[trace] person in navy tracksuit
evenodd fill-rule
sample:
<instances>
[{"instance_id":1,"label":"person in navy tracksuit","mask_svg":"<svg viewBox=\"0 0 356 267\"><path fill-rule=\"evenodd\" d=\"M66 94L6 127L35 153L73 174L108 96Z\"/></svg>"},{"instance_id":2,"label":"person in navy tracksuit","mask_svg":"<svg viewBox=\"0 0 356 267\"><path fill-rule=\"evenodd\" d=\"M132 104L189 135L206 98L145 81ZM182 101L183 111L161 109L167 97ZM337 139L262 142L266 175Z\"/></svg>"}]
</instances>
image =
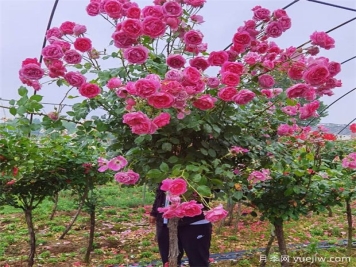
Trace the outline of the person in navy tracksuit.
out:
<instances>
[{"instance_id":1,"label":"person in navy tracksuit","mask_svg":"<svg viewBox=\"0 0 356 267\"><path fill-rule=\"evenodd\" d=\"M212 224L205 219L203 212L199 215L194 217L184 217L179 220L178 229L178 239L179 255L177 259L177 265L180 266L184 251L188 257L189 265L191 267L205 267L209 266L209 253L212 231ZM150 223L156 223L156 235L161 258L163 263L164 264L168 262L169 246L169 234L167 225L168 221L162 217L162 213L158 212L158 207L165 207L166 203L166 193L160 189L161 183L157 189L155 198L150 216ZM204 209L208 209L205 206Z\"/></svg>"}]
</instances>

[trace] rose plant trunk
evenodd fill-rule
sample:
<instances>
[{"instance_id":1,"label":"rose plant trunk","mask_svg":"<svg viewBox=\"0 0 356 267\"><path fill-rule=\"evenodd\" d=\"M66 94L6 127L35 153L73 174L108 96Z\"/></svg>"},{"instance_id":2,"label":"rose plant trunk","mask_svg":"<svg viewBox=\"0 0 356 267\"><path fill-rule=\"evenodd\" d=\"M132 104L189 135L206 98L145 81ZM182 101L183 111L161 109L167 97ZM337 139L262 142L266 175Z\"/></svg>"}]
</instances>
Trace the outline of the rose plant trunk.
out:
<instances>
[{"instance_id":1,"label":"rose plant trunk","mask_svg":"<svg viewBox=\"0 0 356 267\"><path fill-rule=\"evenodd\" d=\"M30 250L28 258L28 267L32 267L34 264L34 258L36 250L36 241L34 227L33 222L32 209L30 208L25 208L22 210L24 210L26 222L28 229L29 236Z\"/></svg>"},{"instance_id":2,"label":"rose plant trunk","mask_svg":"<svg viewBox=\"0 0 356 267\"><path fill-rule=\"evenodd\" d=\"M288 254L287 253L287 248L285 240L283 224L283 221L281 220L277 220L274 224L275 230L275 234L277 238L279 249L281 257L287 258ZM288 261L282 260L281 261L281 266L284 267L288 267L290 266Z\"/></svg>"},{"instance_id":3,"label":"rose plant trunk","mask_svg":"<svg viewBox=\"0 0 356 267\"><path fill-rule=\"evenodd\" d=\"M177 266L177 258L179 254L178 241L178 224L179 218L171 218L173 219L169 219L168 225L169 233L169 265L170 267L174 267Z\"/></svg>"}]
</instances>

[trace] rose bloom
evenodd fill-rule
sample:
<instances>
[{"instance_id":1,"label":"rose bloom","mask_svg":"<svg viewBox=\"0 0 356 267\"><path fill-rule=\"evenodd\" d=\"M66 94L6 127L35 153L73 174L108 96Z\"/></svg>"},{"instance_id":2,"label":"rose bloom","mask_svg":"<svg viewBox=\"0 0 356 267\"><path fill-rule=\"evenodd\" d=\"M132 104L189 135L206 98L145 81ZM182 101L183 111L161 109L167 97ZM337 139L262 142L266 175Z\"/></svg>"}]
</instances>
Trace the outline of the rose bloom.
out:
<instances>
[{"instance_id":1,"label":"rose bloom","mask_svg":"<svg viewBox=\"0 0 356 267\"><path fill-rule=\"evenodd\" d=\"M55 37L60 38L64 35L63 34L59 28L58 27L54 27L50 29L46 32L46 38L47 40L51 38L51 37Z\"/></svg>"},{"instance_id":2,"label":"rose bloom","mask_svg":"<svg viewBox=\"0 0 356 267\"><path fill-rule=\"evenodd\" d=\"M223 72L221 76L221 80L222 84L229 86L237 86L240 82L240 76L237 75L237 74L230 72L226 71L228 72Z\"/></svg>"},{"instance_id":3,"label":"rose bloom","mask_svg":"<svg viewBox=\"0 0 356 267\"><path fill-rule=\"evenodd\" d=\"M176 218L182 218L184 217L184 213L182 209L180 207L179 203L175 203L177 204L172 204L167 207L160 207L156 210L158 210L158 212L163 213L162 216L162 217L167 219Z\"/></svg>"},{"instance_id":4,"label":"rose bloom","mask_svg":"<svg viewBox=\"0 0 356 267\"><path fill-rule=\"evenodd\" d=\"M169 67L177 69L183 68L186 62L185 58L181 55L177 54L172 54L168 56L166 62Z\"/></svg>"},{"instance_id":5,"label":"rose bloom","mask_svg":"<svg viewBox=\"0 0 356 267\"><path fill-rule=\"evenodd\" d=\"M303 97L311 88L307 84L303 84L299 83L300 84L296 84L286 90L287 97L290 98L294 98Z\"/></svg>"},{"instance_id":6,"label":"rose bloom","mask_svg":"<svg viewBox=\"0 0 356 267\"><path fill-rule=\"evenodd\" d=\"M223 100L226 101L233 101L234 96L236 95L238 91L237 90L235 87L225 87L221 89L220 89L218 93L218 97Z\"/></svg>"},{"instance_id":7,"label":"rose bloom","mask_svg":"<svg viewBox=\"0 0 356 267\"><path fill-rule=\"evenodd\" d=\"M205 219L213 223L216 222L217 222L223 219L227 216L228 212L225 210L223 208L222 204L221 204L216 207L208 211L204 211Z\"/></svg>"},{"instance_id":8,"label":"rose bloom","mask_svg":"<svg viewBox=\"0 0 356 267\"><path fill-rule=\"evenodd\" d=\"M87 52L92 49L92 43L90 39L85 37L79 37L74 41L74 45L75 49L76 49L81 52Z\"/></svg>"},{"instance_id":9,"label":"rose bloom","mask_svg":"<svg viewBox=\"0 0 356 267\"><path fill-rule=\"evenodd\" d=\"M206 1L207 0L183 0L185 4L189 5L193 7L202 7Z\"/></svg>"},{"instance_id":10,"label":"rose bloom","mask_svg":"<svg viewBox=\"0 0 356 267\"><path fill-rule=\"evenodd\" d=\"M100 172L104 172L108 169L108 165L107 165L109 161L104 158L100 157L98 159L98 164L99 168L98 171Z\"/></svg>"},{"instance_id":11,"label":"rose bloom","mask_svg":"<svg viewBox=\"0 0 356 267\"><path fill-rule=\"evenodd\" d=\"M215 103L217 100L217 99L209 95L205 94L206 95L201 95L198 99L193 102L193 106L201 110L206 110L211 109L213 108Z\"/></svg>"},{"instance_id":12,"label":"rose bloom","mask_svg":"<svg viewBox=\"0 0 356 267\"><path fill-rule=\"evenodd\" d=\"M50 44L55 45L57 45L61 47L62 51L65 52L69 50L70 50L71 46L72 45L68 42L61 40L55 40Z\"/></svg>"},{"instance_id":13,"label":"rose bloom","mask_svg":"<svg viewBox=\"0 0 356 267\"><path fill-rule=\"evenodd\" d=\"M350 125L350 129L352 133L356 133L356 123L354 123Z\"/></svg>"},{"instance_id":14,"label":"rose bloom","mask_svg":"<svg viewBox=\"0 0 356 267\"><path fill-rule=\"evenodd\" d=\"M201 74L196 68L192 67L186 67L183 71L183 79L188 82L193 84L198 82L201 78Z\"/></svg>"},{"instance_id":15,"label":"rose bloom","mask_svg":"<svg viewBox=\"0 0 356 267\"><path fill-rule=\"evenodd\" d=\"M329 77L329 73L330 74L328 69L327 66L319 64L315 64L310 67L304 72L303 77L304 80L311 85L320 85Z\"/></svg>"},{"instance_id":16,"label":"rose bloom","mask_svg":"<svg viewBox=\"0 0 356 267\"><path fill-rule=\"evenodd\" d=\"M91 2L87 5L86 10L87 14L90 16L96 16L100 14L100 3L98 2Z\"/></svg>"},{"instance_id":17,"label":"rose bloom","mask_svg":"<svg viewBox=\"0 0 356 267\"><path fill-rule=\"evenodd\" d=\"M250 150L240 147L236 146L232 146L230 149L230 153L233 154L242 154L250 152L248 151Z\"/></svg>"},{"instance_id":18,"label":"rose bloom","mask_svg":"<svg viewBox=\"0 0 356 267\"><path fill-rule=\"evenodd\" d=\"M99 86L95 84L89 83L84 83L84 84L80 86L79 91L80 94L85 97L89 98L93 98L97 96L100 92L101 90Z\"/></svg>"},{"instance_id":19,"label":"rose bloom","mask_svg":"<svg viewBox=\"0 0 356 267\"><path fill-rule=\"evenodd\" d=\"M125 19L121 24L121 31L125 32L128 36L134 39L137 39L142 33L142 24L140 20L136 19Z\"/></svg>"},{"instance_id":20,"label":"rose bloom","mask_svg":"<svg viewBox=\"0 0 356 267\"><path fill-rule=\"evenodd\" d=\"M165 178L167 179L164 179L161 183L160 189L164 191L169 191L169 188L173 180L174 179Z\"/></svg>"},{"instance_id":21,"label":"rose bloom","mask_svg":"<svg viewBox=\"0 0 356 267\"><path fill-rule=\"evenodd\" d=\"M202 24L204 21L203 16L195 14L191 16L190 15L190 19L197 24Z\"/></svg>"},{"instance_id":22,"label":"rose bloom","mask_svg":"<svg viewBox=\"0 0 356 267\"><path fill-rule=\"evenodd\" d=\"M156 38L161 36L165 33L166 29L166 25L162 19L150 16L151 17L148 17L144 18L143 23L142 21L143 34L148 36L152 38Z\"/></svg>"},{"instance_id":23,"label":"rose bloom","mask_svg":"<svg viewBox=\"0 0 356 267\"><path fill-rule=\"evenodd\" d=\"M127 160L122 156L118 156L116 157L111 159L108 163L108 169L112 170L113 171L118 171L123 168L128 164Z\"/></svg>"},{"instance_id":24,"label":"rose bloom","mask_svg":"<svg viewBox=\"0 0 356 267\"><path fill-rule=\"evenodd\" d=\"M288 73L287 72L289 78L296 80L298 80L302 79L304 70L306 69L306 65L302 62L298 61L294 62L293 62L291 67L289 68Z\"/></svg>"},{"instance_id":25,"label":"rose bloom","mask_svg":"<svg viewBox=\"0 0 356 267\"><path fill-rule=\"evenodd\" d=\"M241 31L243 32L238 32L234 34L233 39L232 41L234 45L238 45L247 46L251 43L251 38L250 34L246 31Z\"/></svg>"},{"instance_id":26,"label":"rose bloom","mask_svg":"<svg viewBox=\"0 0 356 267\"><path fill-rule=\"evenodd\" d=\"M117 19L121 17L122 15L122 4L119 2L115 0L107 0L101 3L104 3L104 5L103 7L105 12L109 17L113 19Z\"/></svg>"},{"instance_id":27,"label":"rose bloom","mask_svg":"<svg viewBox=\"0 0 356 267\"><path fill-rule=\"evenodd\" d=\"M129 63L134 64L141 64L145 63L148 57L148 49L145 47L141 45L139 45L137 46L125 49L124 53L124 57Z\"/></svg>"},{"instance_id":28,"label":"rose bloom","mask_svg":"<svg viewBox=\"0 0 356 267\"><path fill-rule=\"evenodd\" d=\"M154 6L145 6L142 10L142 14L144 18L149 17L153 17L157 18L162 19L164 15L163 13L163 9L161 5L156 5Z\"/></svg>"},{"instance_id":29,"label":"rose bloom","mask_svg":"<svg viewBox=\"0 0 356 267\"><path fill-rule=\"evenodd\" d=\"M312 46L313 45L316 45L328 50L335 47L335 43L334 39L330 37L327 33L323 32L319 32L315 31L310 37Z\"/></svg>"},{"instance_id":30,"label":"rose bloom","mask_svg":"<svg viewBox=\"0 0 356 267\"><path fill-rule=\"evenodd\" d=\"M82 58L82 56L75 50L69 50L64 53L64 61L65 61L69 64L79 64L81 62Z\"/></svg>"},{"instance_id":31,"label":"rose bloom","mask_svg":"<svg viewBox=\"0 0 356 267\"><path fill-rule=\"evenodd\" d=\"M171 94L163 92L158 92L160 93L156 93L148 97L148 104L158 109L169 108L171 107L174 101L174 97Z\"/></svg>"},{"instance_id":32,"label":"rose bloom","mask_svg":"<svg viewBox=\"0 0 356 267\"><path fill-rule=\"evenodd\" d=\"M76 24L73 28L73 33L76 37L77 36L84 34L87 30L86 26L84 25Z\"/></svg>"},{"instance_id":33,"label":"rose bloom","mask_svg":"<svg viewBox=\"0 0 356 267\"><path fill-rule=\"evenodd\" d=\"M184 87L185 91L190 95L194 95L203 92L205 88L205 84L204 81L200 80L197 81L197 82L193 84L189 84Z\"/></svg>"},{"instance_id":34,"label":"rose bloom","mask_svg":"<svg viewBox=\"0 0 356 267\"><path fill-rule=\"evenodd\" d=\"M211 88L218 88L220 84L220 80L216 77L209 77L206 82L206 85Z\"/></svg>"},{"instance_id":35,"label":"rose bloom","mask_svg":"<svg viewBox=\"0 0 356 267\"><path fill-rule=\"evenodd\" d=\"M324 140L333 141L337 140L337 138L334 134L330 133L323 133L322 136Z\"/></svg>"},{"instance_id":36,"label":"rose bloom","mask_svg":"<svg viewBox=\"0 0 356 267\"><path fill-rule=\"evenodd\" d=\"M141 79L136 81L135 84L135 91L137 95L145 98L150 96L156 93L158 90L159 85L156 84L155 81L151 80L146 78L147 79Z\"/></svg>"},{"instance_id":37,"label":"rose bloom","mask_svg":"<svg viewBox=\"0 0 356 267\"><path fill-rule=\"evenodd\" d=\"M152 122L160 128L165 126L169 124L170 120L171 117L169 113L163 112L161 113L157 116L154 118Z\"/></svg>"},{"instance_id":38,"label":"rose bloom","mask_svg":"<svg viewBox=\"0 0 356 267\"><path fill-rule=\"evenodd\" d=\"M179 17L183 14L183 10L180 4L176 2L165 2L162 7L163 13L165 16L170 17Z\"/></svg>"},{"instance_id":39,"label":"rose bloom","mask_svg":"<svg viewBox=\"0 0 356 267\"><path fill-rule=\"evenodd\" d=\"M291 20L288 16L284 16L280 18L279 17L278 22L279 22L281 26L283 31L285 31L291 28Z\"/></svg>"},{"instance_id":40,"label":"rose bloom","mask_svg":"<svg viewBox=\"0 0 356 267\"><path fill-rule=\"evenodd\" d=\"M201 214L204 206L202 204L198 204L195 200L192 200L188 202L183 202L180 206L183 211L185 216L188 217L193 217Z\"/></svg>"},{"instance_id":41,"label":"rose bloom","mask_svg":"<svg viewBox=\"0 0 356 267\"><path fill-rule=\"evenodd\" d=\"M39 63L37 58L26 58L26 59L22 61L22 67L28 64L34 63L35 64L39 66L40 66L40 63Z\"/></svg>"},{"instance_id":42,"label":"rose bloom","mask_svg":"<svg viewBox=\"0 0 356 267\"><path fill-rule=\"evenodd\" d=\"M142 121L139 123L131 127L131 129L132 133L140 135L151 134L155 133L157 129L157 125L155 125L151 120L147 118L146 120Z\"/></svg>"},{"instance_id":43,"label":"rose bloom","mask_svg":"<svg viewBox=\"0 0 356 267\"><path fill-rule=\"evenodd\" d=\"M262 171L254 171L248 176L247 180L252 184L256 184L256 183L265 181L271 179L271 177L269 175L269 170L265 169L260 170Z\"/></svg>"},{"instance_id":44,"label":"rose bloom","mask_svg":"<svg viewBox=\"0 0 356 267\"><path fill-rule=\"evenodd\" d=\"M136 112L131 112L123 115L123 123L127 124L131 127L133 127L139 125L143 123L146 123L150 121L146 114L145 114L140 111Z\"/></svg>"},{"instance_id":45,"label":"rose bloom","mask_svg":"<svg viewBox=\"0 0 356 267\"><path fill-rule=\"evenodd\" d=\"M214 51L210 53L208 59L208 63L212 66L221 66L226 62L228 61L228 55L226 51Z\"/></svg>"},{"instance_id":46,"label":"rose bloom","mask_svg":"<svg viewBox=\"0 0 356 267\"><path fill-rule=\"evenodd\" d=\"M228 71L234 73L238 75L242 75L244 71L244 65L242 63L238 62L226 62L222 65L220 73L221 72L222 73Z\"/></svg>"},{"instance_id":47,"label":"rose bloom","mask_svg":"<svg viewBox=\"0 0 356 267\"><path fill-rule=\"evenodd\" d=\"M269 10L265 8L260 7L262 6L257 6L253 8L252 11L254 11L253 19L257 21L263 20L264 21L269 21L271 13L270 10Z\"/></svg>"},{"instance_id":48,"label":"rose bloom","mask_svg":"<svg viewBox=\"0 0 356 267\"><path fill-rule=\"evenodd\" d=\"M168 192L172 195L176 195L176 196L184 194L187 190L187 184L185 180L183 178L179 177L174 179L170 182Z\"/></svg>"},{"instance_id":49,"label":"rose bloom","mask_svg":"<svg viewBox=\"0 0 356 267\"><path fill-rule=\"evenodd\" d=\"M136 184L139 179L139 174L131 170L126 171L128 172L119 172L114 175L116 181L123 184L130 185Z\"/></svg>"},{"instance_id":50,"label":"rose bloom","mask_svg":"<svg viewBox=\"0 0 356 267\"><path fill-rule=\"evenodd\" d=\"M203 34L200 31L196 30L188 30L184 35L183 39L185 44L188 45L196 46L202 43L203 38Z\"/></svg>"},{"instance_id":51,"label":"rose bloom","mask_svg":"<svg viewBox=\"0 0 356 267\"><path fill-rule=\"evenodd\" d=\"M49 119L53 121L57 121L59 118L59 113L54 111L50 112L47 114L47 115Z\"/></svg>"},{"instance_id":52,"label":"rose bloom","mask_svg":"<svg viewBox=\"0 0 356 267\"><path fill-rule=\"evenodd\" d=\"M42 49L42 54L44 58L49 59L58 59L62 58L64 54L62 50L61 46L57 45L49 44L51 45L48 45Z\"/></svg>"},{"instance_id":53,"label":"rose bloom","mask_svg":"<svg viewBox=\"0 0 356 267\"><path fill-rule=\"evenodd\" d=\"M136 39L131 37L126 33L122 31L117 31L113 33L111 37L112 37L114 41L114 45L118 48L128 48L130 47L138 41Z\"/></svg>"},{"instance_id":54,"label":"rose bloom","mask_svg":"<svg viewBox=\"0 0 356 267\"><path fill-rule=\"evenodd\" d=\"M248 103L253 100L254 96L255 98L255 93L247 89L242 89L233 97L233 101L237 104L242 105L244 105Z\"/></svg>"},{"instance_id":55,"label":"rose bloom","mask_svg":"<svg viewBox=\"0 0 356 267\"><path fill-rule=\"evenodd\" d=\"M19 72L20 76L26 79L33 80L38 80L42 78L44 74L44 71L38 64L34 63L28 63L21 68Z\"/></svg>"},{"instance_id":56,"label":"rose bloom","mask_svg":"<svg viewBox=\"0 0 356 267\"><path fill-rule=\"evenodd\" d=\"M174 81L181 81L183 77L182 72L178 70L173 69L168 71L167 71L165 75L165 79L167 80Z\"/></svg>"},{"instance_id":57,"label":"rose bloom","mask_svg":"<svg viewBox=\"0 0 356 267\"><path fill-rule=\"evenodd\" d=\"M297 106L286 106L282 108L281 107L281 111L288 115L293 116L297 115L297 114L299 110L299 106L295 105Z\"/></svg>"},{"instance_id":58,"label":"rose bloom","mask_svg":"<svg viewBox=\"0 0 356 267\"><path fill-rule=\"evenodd\" d=\"M307 119L311 117L316 117L318 116L317 111L320 105L319 101L316 100L310 103L306 104L300 108L299 113L300 111L300 116L299 114L300 119Z\"/></svg>"},{"instance_id":59,"label":"rose bloom","mask_svg":"<svg viewBox=\"0 0 356 267\"><path fill-rule=\"evenodd\" d=\"M282 35L283 31L283 29L281 23L277 21L273 21L269 23L265 30L266 36L274 38L276 38Z\"/></svg>"},{"instance_id":60,"label":"rose bloom","mask_svg":"<svg viewBox=\"0 0 356 267\"><path fill-rule=\"evenodd\" d=\"M66 21L62 23L60 27L59 27L63 34L68 34L70 35L74 33L73 30L73 29L75 25L75 23L74 22Z\"/></svg>"},{"instance_id":61,"label":"rose bloom","mask_svg":"<svg viewBox=\"0 0 356 267\"><path fill-rule=\"evenodd\" d=\"M203 57L199 56L191 59L189 61L190 66L191 66L199 70L205 71L209 66L209 64L207 60Z\"/></svg>"},{"instance_id":62,"label":"rose bloom","mask_svg":"<svg viewBox=\"0 0 356 267\"><path fill-rule=\"evenodd\" d=\"M111 89L119 88L122 84L121 80L118 78L114 77L112 78L107 82L106 86L110 89L113 90Z\"/></svg>"},{"instance_id":63,"label":"rose bloom","mask_svg":"<svg viewBox=\"0 0 356 267\"><path fill-rule=\"evenodd\" d=\"M273 87L273 86L275 83L273 76L272 76L268 74L264 74L258 77L258 79L259 85L263 88L269 88Z\"/></svg>"},{"instance_id":64,"label":"rose bloom","mask_svg":"<svg viewBox=\"0 0 356 267\"><path fill-rule=\"evenodd\" d=\"M337 62L336 62L333 61L328 63L328 68L330 76L333 77L337 75L339 72L340 74L341 68L341 64Z\"/></svg>"},{"instance_id":65,"label":"rose bloom","mask_svg":"<svg viewBox=\"0 0 356 267\"><path fill-rule=\"evenodd\" d=\"M76 72L70 71L72 72L67 72L64 76L64 78L70 85L78 88L83 85L86 81L86 77L82 74L80 72Z\"/></svg>"}]
</instances>

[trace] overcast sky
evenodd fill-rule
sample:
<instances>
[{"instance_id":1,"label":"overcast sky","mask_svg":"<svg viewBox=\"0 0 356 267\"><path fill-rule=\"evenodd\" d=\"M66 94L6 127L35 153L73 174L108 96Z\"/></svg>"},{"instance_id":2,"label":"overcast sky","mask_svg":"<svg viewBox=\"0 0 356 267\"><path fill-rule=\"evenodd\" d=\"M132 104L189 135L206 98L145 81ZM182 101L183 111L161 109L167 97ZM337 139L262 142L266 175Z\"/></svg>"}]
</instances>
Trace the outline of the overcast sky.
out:
<instances>
[{"instance_id":1,"label":"overcast sky","mask_svg":"<svg viewBox=\"0 0 356 267\"><path fill-rule=\"evenodd\" d=\"M21 65L21 61L28 57L39 57L45 31L54 0L0 0L0 98L7 99L17 98L17 89L21 84L18 78L18 71ZM221 50L229 44L235 31L245 20L250 19L252 15L251 8L258 5L274 10L289 4L292 0L278 0L274 1L264 0L208 0L201 13L206 21L200 28L204 35L204 41L209 44L208 51ZM310 34L315 31L326 31L356 16L356 12L349 11L302 0L288 8L287 12L292 20L292 28L276 41L282 48L299 45L309 40ZM108 23L99 17L89 17L84 10L90 0L60 0L51 27L58 26L65 20L87 25L89 36L93 41L94 47L100 50L108 46L113 29ZM356 20L330 33L336 41L336 47L328 51L323 50L321 54L335 61L342 62L356 55ZM332 106L329 110L329 115L322 122L343 123L348 123L356 117L356 91ZM325 103L329 104L356 86L356 59L342 65L342 72L336 77L342 80L343 86L334 90L335 95L331 97L326 97L322 99ZM42 88L39 94L44 96L44 102L59 103L66 91L66 87L47 86ZM334 3L356 9L356 0L322 0L325 2ZM151 3L151 1L137 0L136 2L142 7ZM0 112L0 117L9 116L3 108ZM53 107L46 106L46 112L52 111ZM0 105L7 105L7 101L0 101ZM69 99L64 103L70 103Z\"/></svg>"}]
</instances>

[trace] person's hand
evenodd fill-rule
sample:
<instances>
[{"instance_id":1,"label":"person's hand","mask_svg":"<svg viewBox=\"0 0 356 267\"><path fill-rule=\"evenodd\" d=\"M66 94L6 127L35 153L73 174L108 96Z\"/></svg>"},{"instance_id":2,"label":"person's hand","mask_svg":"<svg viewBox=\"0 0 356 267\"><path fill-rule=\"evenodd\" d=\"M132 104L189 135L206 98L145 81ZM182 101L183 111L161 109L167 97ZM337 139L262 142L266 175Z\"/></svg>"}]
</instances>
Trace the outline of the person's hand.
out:
<instances>
[{"instance_id":1,"label":"person's hand","mask_svg":"<svg viewBox=\"0 0 356 267\"><path fill-rule=\"evenodd\" d=\"M156 221L156 217L152 216L150 216L149 219L149 223L154 224Z\"/></svg>"}]
</instances>

